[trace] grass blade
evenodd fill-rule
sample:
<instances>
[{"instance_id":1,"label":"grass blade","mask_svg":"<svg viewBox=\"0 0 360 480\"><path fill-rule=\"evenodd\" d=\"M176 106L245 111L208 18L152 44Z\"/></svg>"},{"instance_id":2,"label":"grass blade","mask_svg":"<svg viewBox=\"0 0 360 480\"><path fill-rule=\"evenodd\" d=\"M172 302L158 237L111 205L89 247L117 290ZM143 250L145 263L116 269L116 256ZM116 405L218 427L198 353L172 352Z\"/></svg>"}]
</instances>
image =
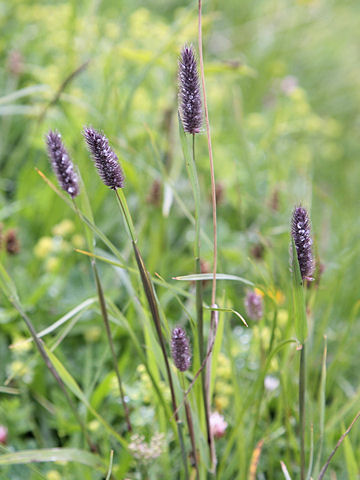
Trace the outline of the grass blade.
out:
<instances>
[{"instance_id":1,"label":"grass blade","mask_svg":"<svg viewBox=\"0 0 360 480\"><path fill-rule=\"evenodd\" d=\"M106 478L106 480L110 480L112 471L113 460L113 456L114 452L115 451L111 450L110 455L110 459L108 472Z\"/></svg>"},{"instance_id":2,"label":"grass blade","mask_svg":"<svg viewBox=\"0 0 360 480\"><path fill-rule=\"evenodd\" d=\"M179 276L173 277L174 280L183 281L197 281L212 280L213 276L211 273L205 273L203 274L192 274L183 276ZM244 278L234 275L217 273L216 275L216 279L219 280L231 280L240 282L253 287L256 285L252 282Z\"/></svg>"},{"instance_id":3,"label":"grass blade","mask_svg":"<svg viewBox=\"0 0 360 480\"><path fill-rule=\"evenodd\" d=\"M327 348L327 338L328 337L324 336L324 349L322 363L322 368L320 385L319 394L319 409L320 413L319 432L319 440L318 453L314 473L314 477L317 477L320 467L323 447L324 441L325 421L325 417L326 385L326 370Z\"/></svg>"},{"instance_id":4,"label":"grass blade","mask_svg":"<svg viewBox=\"0 0 360 480\"><path fill-rule=\"evenodd\" d=\"M291 477L284 462L282 461L280 461L282 471L286 480L291 480Z\"/></svg>"},{"instance_id":5,"label":"grass blade","mask_svg":"<svg viewBox=\"0 0 360 480\"><path fill-rule=\"evenodd\" d=\"M42 449L26 450L0 455L0 465L11 465L44 462L76 462L94 468L99 471L104 472L105 469L100 457L87 451L73 448L51 448L49 449Z\"/></svg>"},{"instance_id":6,"label":"grass blade","mask_svg":"<svg viewBox=\"0 0 360 480\"><path fill-rule=\"evenodd\" d=\"M49 357L56 369L65 385L70 389L73 393L89 410L94 416L105 428L111 435L115 437L124 448L127 448L127 443L124 438L115 431L97 411L93 408L83 392L75 380L64 366L52 352L48 348L44 347Z\"/></svg>"}]
</instances>

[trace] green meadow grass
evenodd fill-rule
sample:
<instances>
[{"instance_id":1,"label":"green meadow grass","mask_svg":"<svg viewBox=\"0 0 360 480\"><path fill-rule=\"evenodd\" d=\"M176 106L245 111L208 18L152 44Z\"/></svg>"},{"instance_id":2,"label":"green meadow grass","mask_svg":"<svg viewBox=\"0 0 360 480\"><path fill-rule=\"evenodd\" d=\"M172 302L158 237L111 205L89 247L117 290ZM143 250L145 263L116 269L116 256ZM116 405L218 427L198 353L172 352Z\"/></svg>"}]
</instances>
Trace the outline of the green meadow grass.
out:
<instances>
[{"instance_id":1,"label":"green meadow grass","mask_svg":"<svg viewBox=\"0 0 360 480\"><path fill-rule=\"evenodd\" d=\"M6 444L0 444L0 479L160 479L185 478L164 363L128 235L114 196L101 182L88 155L81 133L84 124L105 131L125 171L126 183L124 191L135 226L140 250L155 288L167 346L173 326L183 325L191 339L195 365L186 378L187 386L198 368L195 283L173 279L195 273L193 248L195 236L193 195L184 160L177 119L177 60L183 44L192 42L197 48L197 1L171 0L93 2L89 0L56 2L16 0L0 2L0 219L3 235L15 228L20 242L20 252L14 256L1 249L0 358L0 423L9 429ZM189 395L201 464L200 479L285 479L280 462L284 462L291 479L300 478L300 463L298 386L300 354L297 349L289 255L291 211L300 202L310 210L317 263L324 271L305 292L308 318L306 412L306 468L314 479L360 407L358 355L360 338L358 277L360 272L359 237L359 37L360 4L356 1L320 0L207 1L203 5L204 60L216 179L223 196L218 201L218 273L229 275L218 279L217 302L220 308L239 312L248 321L248 329L234 312L221 310L213 357L212 408L222 414L228 424L224 437L216 440L217 474L210 477L199 380ZM131 454L130 444L89 258L75 249L86 251L96 238L95 253L134 432L150 440L158 431L165 436L164 451L157 459L144 464ZM36 168L56 185L45 150L44 136L50 128L59 129L84 182L77 206L96 226L92 231L38 174ZM205 131L196 138L196 164L200 187L201 258L212 266L212 221L209 164ZM325 478L356 480L360 474L360 429L356 423L332 460ZM65 398L34 345L19 311L20 306L42 338L46 351L55 366L97 451L91 452ZM247 318L243 300L252 283L264 296L264 318L257 323ZM181 380L172 369L178 405L181 401ZM204 284L204 305L211 305L211 281ZM190 447L183 407L180 412L187 451ZM211 312L204 308L204 328L207 337ZM150 195L155 181L160 185L160 198ZM254 247L263 246L262 259L254 258ZM5 295L14 299L16 287L18 311ZM276 388L269 390L269 376Z\"/></svg>"}]
</instances>

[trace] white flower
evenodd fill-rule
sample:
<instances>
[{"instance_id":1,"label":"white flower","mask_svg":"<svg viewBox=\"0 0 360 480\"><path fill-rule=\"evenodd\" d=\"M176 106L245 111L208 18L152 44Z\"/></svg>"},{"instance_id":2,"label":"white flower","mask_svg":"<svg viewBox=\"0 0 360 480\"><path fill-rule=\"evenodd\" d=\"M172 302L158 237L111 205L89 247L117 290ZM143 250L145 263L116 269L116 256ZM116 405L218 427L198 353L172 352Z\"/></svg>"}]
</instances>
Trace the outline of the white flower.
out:
<instances>
[{"instance_id":1,"label":"white flower","mask_svg":"<svg viewBox=\"0 0 360 480\"><path fill-rule=\"evenodd\" d=\"M272 391L276 390L279 386L280 382L279 379L273 376L269 375L268 374L265 378L264 383L265 389L271 392Z\"/></svg>"}]
</instances>

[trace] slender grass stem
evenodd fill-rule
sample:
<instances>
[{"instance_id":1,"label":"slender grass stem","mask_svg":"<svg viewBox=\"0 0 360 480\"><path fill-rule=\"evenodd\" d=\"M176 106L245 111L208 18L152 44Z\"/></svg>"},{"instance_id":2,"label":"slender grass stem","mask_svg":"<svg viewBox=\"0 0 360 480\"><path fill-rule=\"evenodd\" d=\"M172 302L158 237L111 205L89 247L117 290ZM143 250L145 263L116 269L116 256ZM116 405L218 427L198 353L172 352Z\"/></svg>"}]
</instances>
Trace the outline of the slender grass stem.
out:
<instances>
[{"instance_id":1,"label":"slender grass stem","mask_svg":"<svg viewBox=\"0 0 360 480\"><path fill-rule=\"evenodd\" d=\"M195 136L193 133L192 138L192 160L191 165L188 166L190 179L193 191L195 210L195 233L194 250L196 273L201 274L201 262L200 257L201 253L200 238L200 191L196 167L195 156ZM200 364L202 363L204 355L203 319L203 293L202 282L200 281L195 284L196 292L196 308L197 318L198 338L200 358Z\"/></svg>"},{"instance_id":2,"label":"slender grass stem","mask_svg":"<svg viewBox=\"0 0 360 480\"><path fill-rule=\"evenodd\" d=\"M178 434L181 451L182 459L184 466L184 470L185 480L189 480L189 474L187 458L186 450L184 440L183 433L182 431L184 426L182 422L183 421L178 420L177 423Z\"/></svg>"},{"instance_id":3,"label":"slender grass stem","mask_svg":"<svg viewBox=\"0 0 360 480\"><path fill-rule=\"evenodd\" d=\"M211 185L212 210L213 222L213 274L212 285L211 304L216 305L216 282L217 260L217 223L216 200L216 192L214 166L211 139L209 118L206 94L204 67L202 45L202 0L198 0L198 36L199 54L200 70L202 87L205 118L209 156L210 167ZM209 428L208 428L210 453L211 454L212 472L214 473L216 469L216 456L214 439ZM215 338L215 312L211 311L211 327L213 330L213 334ZM207 414L209 417L209 402L207 402ZM209 365L211 362L211 356L210 354Z\"/></svg>"},{"instance_id":4,"label":"slender grass stem","mask_svg":"<svg viewBox=\"0 0 360 480\"><path fill-rule=\"evenodd\" d=\"M217 260L217 222L216 199L216 195L215 178L213 156L211 140L209 117L206 94L205 80L202 45L202 0L199 0L198 5L198 34L199 54L200 70L204 105L205 119L207 135L208 146L210 167L211 183L212 210L213 214L213 275L212 288L211 303L215 305L216 297L216 282Z\"/></svg>"},{"instance_id":5,"label":"slender grass stem","mask_svg":"<svg viewBox=\"0 0 360 480\"><path fill-rule=\"evenodd\" d=\"M107 337L112 357L113 366L116 376L121 400L124 411L125 418L127 425L128 431L131 432L132 428L128 406L126 403L124 391L120 374L113 340L109 321L107 311L106 303L102 286L101 281L97 268L95 259L91 257L91 266L94 274L96 286L99 302L101 312L105 327ZM72 199L74 206L76 212L78 213L78 208L76 203L74 199ZM92 245L88 241L88 247L91 252L93 250Z\"/></svg>"},{"instance_id":6,"label":"slender grass stem","mask_svg":"<svg viewBox=\"0 0 360 480\"><path fill-rule=\"evenodd\" d=\"M275 337L277 326L277 320L278 314L276 306L275 308L274 314L273 318L272 327L269 345L267 353L267 356L271 354L273 348Z\"/></svg>"},{"instance_id":7,"label":"slender grass stem","mask_svg":"<svg viewBox=\"0 0 360 480\"><path fill-rule=\"evenodd\" d=\"M139 249L137 246L137 241L134 226L130 212L127 205L126 198L122 191L123 190L115 190L115 192L120 210L123 216L131 238L136 261L142 282L144 290L148 303L154 323L163 357L167 374L170 391L173 410L178 429L179 442L181 448L184 465L186 479L189 478L186 455L181 424L177 411L177 406L175 392L169 361L167 355L164 337L162 331L160 315L155 294L152 283Z\"/></svg>"},{"instance_id":8,"label":"slender grass stem","mask_svg":"<svg viewBox=\"0 0 360 480\"><path fill-rule=\"evenodd\" d=\"M126 198L124 194L121 189L119 190L120 189L116 190L115 191L116 197L118 201L119 206L128 229L132 242L136 244L137 242L135 231L135 230L130 212L127 205Z\"/></svg>"},{"instance_id":9,"label":"slender grass stem","mask_svg":"<svg viewBox=\"0 0 360 480\"><path fill-rule=\"evenodd\" d=\"M97 292L98 292L100 307L102 315L111 352L113 363L118 385L121 400L127 425L128 431L131 432L132 428L128 406L125 399L125 396L121 378L118 366L117 358L108 317L105 299L101 283L97 268L94 260L92 259L91 263L95 277Z\"/></svg>"},{"instance_id":10,"label":"slender grass stem","mask_svg":"<svg viewBox=\"0 0 360 480\"><path fill-rule=\"evenodd\" d=\"M305 426L306 422L305 415L305 401L306 379L306 370L305 347L304 342L301 346L300 357L299 382L299 411L300 433L300 463L301 471L300 476L301 480L305 480Z\"/></svg>"},{"instance_id":11,"label":"slender grass stem","mask_svg":"<svg viewBox=\"0 0 360 480\"><path fill-rule=\"evenodd\" d=\"M324 349L322 363L322 369L320 385L319 392L319 409L320 413L319 430L319 442L317 458L314 471L313 476L316 477L318 473L320 468L320 464L322 456L325 434L325 414L326 392L326 377L327 373L326 369L327 351L327 337L328 336L324 335Z\"/></svg>"},{"instance_id":12,"label":"slender grass stem","mask_svg":"<svg viewBox=\"0 0 360 480\"><path fill-rule=\"evenodd\" d=\"M194 215L195 221L195 235L194 246L195 268L197 274L201 274L201 258L200 219L200 189L197 172L195 157L195 133L192 136L192 155L189 156L189 160L186 164L193 192L195 213ZM204 359L204 343L203 320L203 289L202 282L195 282L196 296L196 313L198 340L199 352L199 362L201 366ZM201 380L205 419L207 438L210 447L211 446L209 412L209 407L207 399L206 378L206 367L201 372Z\"/></svg>"},{"instance_id":13,"label":"slender grass stem","mask_svg":"<svg viewBox=\"0 0 360 480\"><path fill-rule=\"evenodd\" d=\"M359 419L360 415L360 411L359 411L354 418L349 426L343 434L342 434L335 447L328 458L326 462L322 468L319 475L318 480L322 480L330 463L331 460L342 443L347 435L349 434L356 421Z\"/></svg>"},{"instance_id":14,"label":"slender grass stem","mask_svg":"<svg viewBox=\"0 0 360 480\"><path fill-rule=\"evenodd\" d=\"M196 472L196 479L199 479L199 470L197 458L196 442L192 418L191 409L190 405L187 399L186 400L184 396L185 411L188 428L192 449L192 464L195 468ZM184 375L182 372L180 375L180 379L183 392L185 392L185 384Z\"/></svg>"}]
</instances>

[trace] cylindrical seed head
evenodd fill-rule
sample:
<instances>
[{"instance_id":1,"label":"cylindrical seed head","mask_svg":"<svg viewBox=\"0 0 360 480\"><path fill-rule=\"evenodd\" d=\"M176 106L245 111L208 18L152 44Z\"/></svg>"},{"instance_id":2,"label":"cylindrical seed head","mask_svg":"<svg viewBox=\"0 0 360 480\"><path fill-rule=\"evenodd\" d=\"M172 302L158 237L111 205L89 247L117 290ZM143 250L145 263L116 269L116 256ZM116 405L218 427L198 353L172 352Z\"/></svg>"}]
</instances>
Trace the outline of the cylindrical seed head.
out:
<instances>
[{"instance_id":1,"label":"cylindrical seed head","mask_svg":"<svg viewBox=\"0 0 360 480\"><path fill-rule=\"evenodd\" d=\"M91 127L84 127L83 134L89 151L101 178L104 184L114 190L124 187L124 175L121 167L118 162L118 158L110 146L107 137L103 134Z\"/></svg>"},{"instance_id":2,"label":"cylindrical seed head","mask_svg":"<svg viewBox=\"0 0 360 480\"><path fill-rule=\"evenodd\" d=\"M173 359L176 367L182 372L186 371L190 367L191 363L191 352L190 348L189 341L183 328L179 327L175 327L172 332L171 345L171 350Z\"/></svg>"},{"instance_id":3,"label":"cylindrical seed head","mask_svg":"<svg viewBox=\"0 0 360 480\"><path fill-rule=\"evenodd\" d=\"M73 198L79 194L79 188L77 176L74 170L74 167L69 155L63 143L59 132L50 130L46 138L48 154L53 170L57 177L60 187Z\"/></svg>"},{"instance_id":4,"label":"cylindrical seed head","mask_svg":"<svg viewBox=\"0 0 360 480\"><path fill-rule=\"evenodd\" d=\"M199 133L201 130L203 118L200 86L195 54L192 45L183 47L179 61L179 93L180 113L184 131L191 134Z\"/></svg>"},{"instance_id":5,"label":"cylindrical seed head","mask_svg":"<svg viewBox=\"0 0 360 480\"><path fill-rule=\"evenodd\" d=\"M314 271L315 264L312 249L311 226L310 219L307 210L301 206L297 206L293 211L291 227L291 234L296 248L298 261L301 275L303 280L314 280L311 277Z\"/></svg>"}]
</instances>

